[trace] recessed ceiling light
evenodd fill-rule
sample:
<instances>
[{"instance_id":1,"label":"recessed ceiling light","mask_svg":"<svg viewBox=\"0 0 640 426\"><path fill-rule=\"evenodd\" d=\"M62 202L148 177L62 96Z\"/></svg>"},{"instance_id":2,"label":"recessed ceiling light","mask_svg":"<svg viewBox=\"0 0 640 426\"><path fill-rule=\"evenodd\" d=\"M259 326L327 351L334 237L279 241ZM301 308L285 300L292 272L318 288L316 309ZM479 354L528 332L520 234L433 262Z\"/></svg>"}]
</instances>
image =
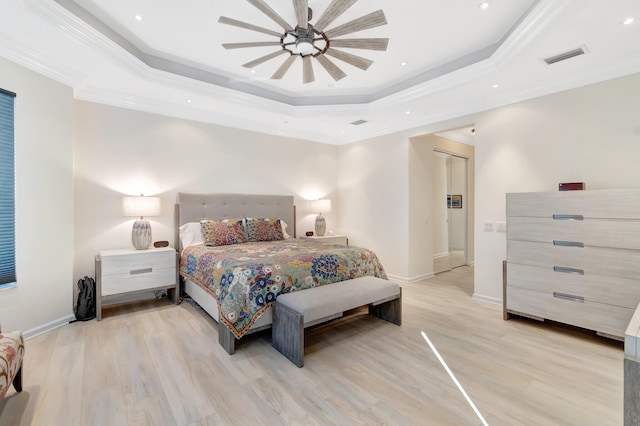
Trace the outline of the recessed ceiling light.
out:
<instances>
[{"instance_id":1,"label":"recessed ceiling light","mask_svg":"<svg viewBox=\"0 0 640 426\"><path fill-rule=\"evenodd\" d=\"M485 1L485 2L480 3L478 7L479 7L479 8L484 10L488 8L490 4L488 4L490 3Z\"/></svg>"},{"instance_id":2,"label":"recessed ceiling light","mask_svg":"<svg viewBox=\"0 0 640 426\"><path fill-rule=\"evenodd\" d=\"M135 19L138 21L142 21L143 19L144 18L140 15L135 15Z\"/></svg>"},{"instance_id":3,"label":"recessed ceiling light","mask_svg":"<svg viewBox=\"0 0 640 426\"><path fill-rule=\"evenodd\" d=\"M344 134L346 133L346 130L341 130L341 133Z\"/></svg>"},{"instance_id":4,"label":"recessed ceiling light","mask_svg":"<svg viewBox=\"0 0 640 426\"><path fill-rule=\"evenodd\" d=\"M630 17L626 19L623 22L624 25L629 25L635 22L635 18L634 17Z\"/></svg>"},{"instance_id":5,"label":"recessed ceiling light","mask_svg":"<svg viewBox=\"0 0 640 426\"><path fill-rule=\"evenodd\" d=\"M493 83L492 88L494 88L494 89L499 87L499 85L498 84L494 84Z\"/></svg>"},{"instance_id":6,"label":"recessed ceiling light","mask_svg":"<svg viewBox=\"0 0 640 426\"><path fill-rule=\"evenodd\" d=\"M186 99L187 104L188 103L192 103L192 99Z\"/></svg>"},{"instance_id":7,"label":"recessed ceiling light","mask_svg":"<svg viewBox=\"0 0 640 426\"><path fill-rule=\"evenodd\" d=\"M407 110L404 112L408 115L411 114L411 110Z\"/></svg>"},{"instance_id":8,"label":"recessed ceiling light","mask_svg":"<svg viewBox=\"0 0 640 426\"><path fill-rule=\"evenodd\" d=\"M250 73L255 74L256 73L255 69L251 69L250 72Z\"/></svg>"},{"instance_id":9,"label":"recessed ceiling light","mask_svg":"<svg viewBox=\"0 0 640 426\"><path fill-rule=\"evenodd\" d=\"M404 66L405 66L409 63L405 61L404 61L399 65Z\"/></svg>"}]
</instances>

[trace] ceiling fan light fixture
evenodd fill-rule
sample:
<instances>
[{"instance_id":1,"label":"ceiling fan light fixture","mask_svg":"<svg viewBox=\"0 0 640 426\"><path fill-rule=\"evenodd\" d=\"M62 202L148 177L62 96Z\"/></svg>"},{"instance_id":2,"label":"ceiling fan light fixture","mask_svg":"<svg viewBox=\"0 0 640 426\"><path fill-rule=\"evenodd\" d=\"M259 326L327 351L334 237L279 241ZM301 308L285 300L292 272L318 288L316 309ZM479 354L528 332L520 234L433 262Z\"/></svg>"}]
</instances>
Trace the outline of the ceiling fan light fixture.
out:
<instances>
[{"instance_id":1,"label":"ceiling fan light fixture","mask_svg":"<svg viewBox=\"0 0 640 426\"><path fill-rule=\"evenodd\" d=\"M334 48L339 47L383 51L387 50L388 38L371 38L335 39L335 38L388 24L382 9L370 13L329 29L325 33L325 29L358 0L333 0L314 26L309 22L312 18L312 11L308 6L309 0L292 0L297 22L295 28L262 0L246 0L285 30L281 33L249 23L222 16L218 19L219 23L233 26L277 37L279 41L261 41L237 43L222 43L225 49L247 48L280 45L281 49L255 59L242 65L246 68L251 68L284 54L286 58L272 75L271 79L279 80L283 78L299 55L302 60L303 84L315 82L313 67L313 58L321 65L336 82L347 76L345 72L324 54L366 71L374 61ZM331 49L331 39L334 43Z\"/></svg>"},{"instance_id":2,"label":"ceiling fan light fixture","mask_svg":"<svg viewBox=\"0 0 640 426\"><path fill-rule=\"evenodd\" d=\"M312 38L306 37L299 37L296 41L296 50L300 55L305 56L312 54L315 49L313 44L314 42Z\"/></svg>"}]
</instances>

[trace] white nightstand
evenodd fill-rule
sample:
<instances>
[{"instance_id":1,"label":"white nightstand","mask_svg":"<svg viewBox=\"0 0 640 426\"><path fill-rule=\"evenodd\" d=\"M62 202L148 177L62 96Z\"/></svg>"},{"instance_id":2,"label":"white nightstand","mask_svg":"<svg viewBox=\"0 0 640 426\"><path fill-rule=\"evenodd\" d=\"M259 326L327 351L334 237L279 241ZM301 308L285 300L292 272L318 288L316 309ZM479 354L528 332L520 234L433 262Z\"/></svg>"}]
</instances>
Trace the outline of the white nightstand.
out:
<instances>
[{"instance_id":1,"label":"white nightstand","mask_svg":"<svg viewBox=\"0 0 640 426\"><path fill-rule=\"evenodd\" d=\"M306 239L314 241L332 244L337 244L348 245L348 237L344 235L335 235L315 236L308 237L304 235L299 237L302 239Z\"/></svg>"},{"instance_id":2,"label":"white nightstand","mask_svg":"<svg viewBox=\"0 0 640 426\"><path fill-rule=\"evenodd\" d=\"M96 288L96 312L97 320L100 321L102 316L102 301L111 298L125 294L132 294L152 291L162 289L168 289L173 290L174 303L178 304L179 294L178 263L179 259L177 251L170 247L141 250L129 249L100 251L95 258Z\"/></svg>"}]
</instances>

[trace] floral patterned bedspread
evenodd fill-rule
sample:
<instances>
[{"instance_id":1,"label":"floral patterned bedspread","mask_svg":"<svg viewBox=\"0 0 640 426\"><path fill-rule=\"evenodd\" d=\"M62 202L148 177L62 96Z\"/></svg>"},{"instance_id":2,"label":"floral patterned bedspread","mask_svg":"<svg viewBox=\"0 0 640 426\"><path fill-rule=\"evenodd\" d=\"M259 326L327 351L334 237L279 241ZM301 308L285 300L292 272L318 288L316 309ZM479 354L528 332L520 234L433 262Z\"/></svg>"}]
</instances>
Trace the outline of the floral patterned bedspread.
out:
<instances>
[{"instance_id":1,"label":"floral patterned bedspread","mask_svg":"<svg viewBox=\"0 0 640 426\"><path fill-rule=\"evenodd\" d=\"M312 241L290 239L281 241L263 242L253 242L215 247L195 246L187 247L183 252L180 265L180 274L184 277L190 279L214 295L218 304L221 319L238 338L244 335L265 310L273 303L278 295L282 294L368 275L387 279L386 274L375 253L364 248L320 243Z\"/></svg>"}]
</instances>

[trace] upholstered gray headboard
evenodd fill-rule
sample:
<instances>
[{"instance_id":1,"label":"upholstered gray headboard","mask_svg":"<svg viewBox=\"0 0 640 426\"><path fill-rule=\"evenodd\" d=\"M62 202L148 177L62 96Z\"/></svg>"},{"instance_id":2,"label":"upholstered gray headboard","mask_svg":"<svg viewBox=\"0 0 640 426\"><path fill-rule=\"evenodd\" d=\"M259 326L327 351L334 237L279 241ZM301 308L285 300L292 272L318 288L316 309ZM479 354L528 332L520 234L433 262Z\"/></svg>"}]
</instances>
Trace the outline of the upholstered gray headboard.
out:
<instances>
[{"instance_id":1,"label":"upholstered gray headboard","mask_svg":"<svg viewBox=\"0 0 640 426\"><path fill-rule=\"evenodd\" d=\"M179 245L179 227L183 224L190 222L198 222L205 219L214 219L219 220L237 217L279 217L288 224L287 233L296 237L296 225L294 197L285 195L219 194L204 194L178 193L174 216L174 237L175 244Z\"/></svg>"}]
</instances>

